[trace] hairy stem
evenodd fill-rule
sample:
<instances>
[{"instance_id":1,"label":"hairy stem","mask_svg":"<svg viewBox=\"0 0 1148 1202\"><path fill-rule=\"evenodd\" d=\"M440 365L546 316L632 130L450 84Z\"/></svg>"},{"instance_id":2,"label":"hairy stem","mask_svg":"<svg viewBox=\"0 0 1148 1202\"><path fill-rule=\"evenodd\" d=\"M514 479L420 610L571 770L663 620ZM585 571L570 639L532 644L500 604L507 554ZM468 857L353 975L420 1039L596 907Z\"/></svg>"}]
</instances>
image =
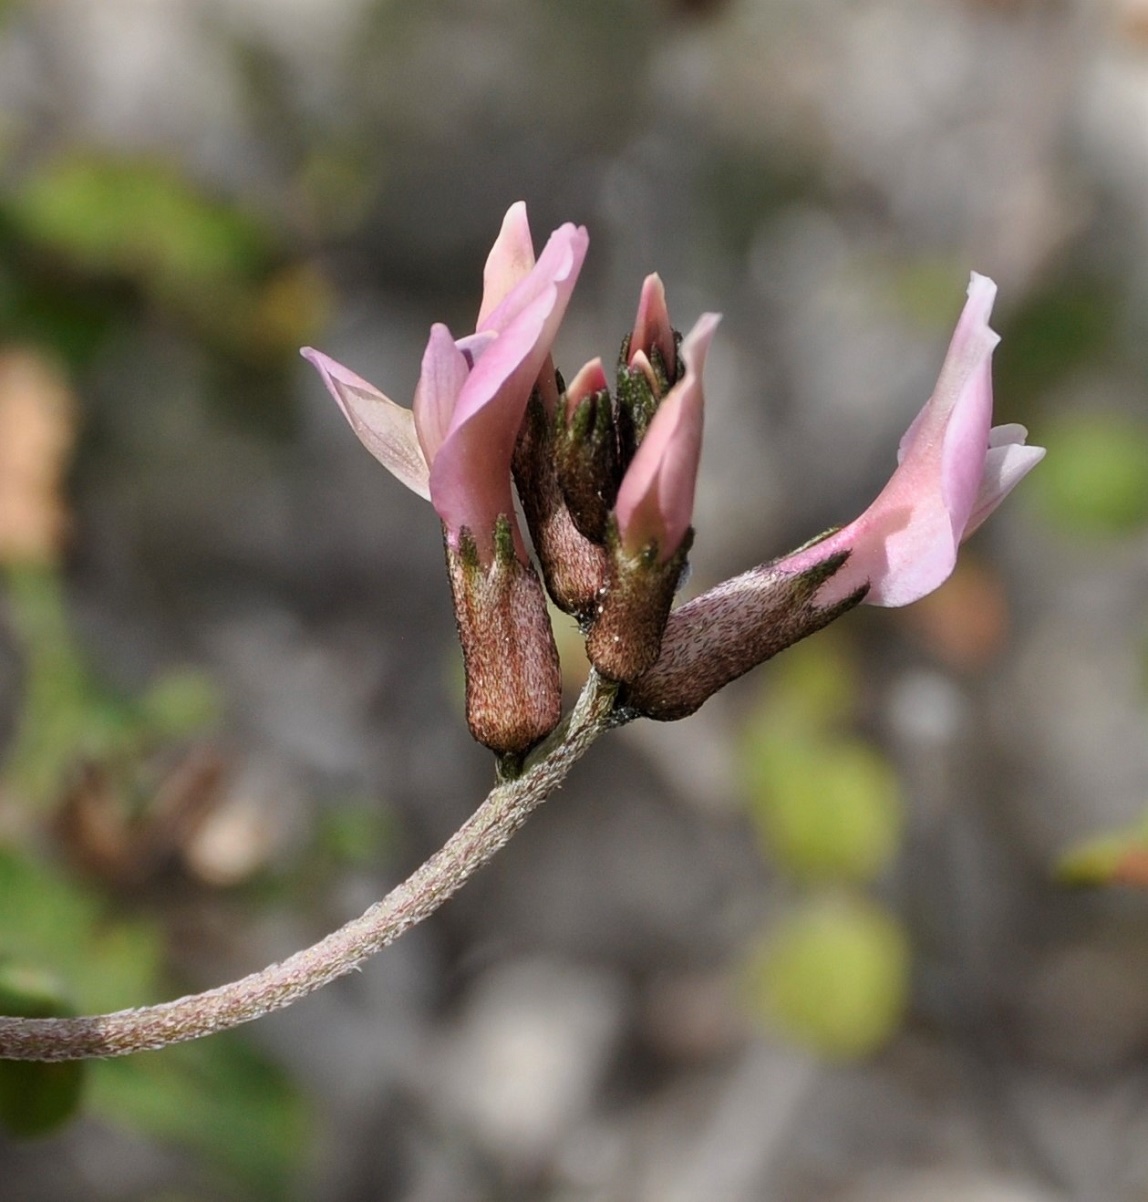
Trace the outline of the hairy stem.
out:
<instances>
[{"instance_id":1,"label":"hairy stem","mask_svg":"<svg viewBox=\"0 0 1148 1202\"><path fill-rule=\"evenodd\" d=\"M366 912L312 946L275 965L215 989L148 1007L80 1018L39 1019L0 1017L0 1058L51 1061L118 1056L144 1050L154 1050L228 1029L285 1007L362 965L366 960L433 913L509 840L529 816L562 782L574 763L611 724L616 687L593 673L571 714L530 758L522 774L498 784L475 813L434 856Z\"/></svg>"}]
</instances>

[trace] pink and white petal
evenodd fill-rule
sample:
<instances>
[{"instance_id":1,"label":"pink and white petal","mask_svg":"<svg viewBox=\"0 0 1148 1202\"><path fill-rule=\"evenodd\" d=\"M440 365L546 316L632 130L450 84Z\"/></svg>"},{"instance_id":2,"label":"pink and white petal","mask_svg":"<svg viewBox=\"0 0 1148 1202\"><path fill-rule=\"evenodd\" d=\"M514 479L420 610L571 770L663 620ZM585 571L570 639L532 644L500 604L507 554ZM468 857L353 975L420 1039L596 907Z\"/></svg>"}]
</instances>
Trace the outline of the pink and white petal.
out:
<instances>
[{"instance_id":1,"label":"pink and white petal","mask_svg":"<svg viewBox=\"0 0 1148 1202\"><path fill-rule=\"evenodd\" d=\"M659 406L647 432L624 476L614 509L624 550L634 555L652 541L657 541L661 562L665 562L678 550L692 519L697 475L701 452L704 406L702 378L706 356L721 315L704 313L682 343L681 352L686 371Z\"/></svg>"},{"instance_id":2,"label":"pink and white petal","mask_svg":"<svg viewBox=\"0 0 1148 1202\"><path fill-rule=\"evenodd\" d=\"M492 310L484 312L476 326L478 330L494 330L502 333L523 310L533 303L542 292L553 285L566 292L567 299L580 271L588 246L588 235L585 228L568 223L553 232L532 270Z\"/></svg>"},{"instance_id":3,"label":"pink and white petal","mask_svg":"<svg viewBox=\"0 0 1148 1202\"><path fill-rule=\"evenodd\" d=\"M470 364L445 325L436 322L432 327L423 359L412 408L418 439L427 462L432 464L448 431L456 403L470 371Z\"/></svg>"},{"instance_id":4,"label":"pink and white petal","mask_svg":"<svg viewBox=\"0 0 1148 1202\"><path fill-rule=\"evenodd\" d=\"M505 215L499 234L487 259L484 270L484 291L476 328L481 328L487 318L519 283L527 277L535 264L533 242L528 222L525 202L520 201L512 205Z\"/></svg>"},{"instance_id":5,"label":"pink and white petal","mask_svg":"<svg viewBox=\"0 0 1148 1202\"><path fill-rule=\"evenodd\" d=\"M1007 442L992 445L986 456L984 473L981 488L964 531L964 539L968 538L995 510L1021 479L1045 457L1045 448L1023 445L1023 440L1012 440ZM1022 439L1026 433L1023 427L1015 426L1010 429L1020 430Z\"/></svg>"},{"instance_id":6,"label":"pink and white petal","mask_svg":"<svg viewBox=\"0 0 1148 1202\"><path fill-rule=\"evenodd\" d=\"M466 360L468 368L472 368L481 356L497 337L497 331L488 330L468 335L455 340L455 344Z\"/></svg>"},{"instance_id":7,"label":"pink and white petal","mask_svg":"<svg viewBox=\"0 0 1148 1202\"><path fill-rule=\"evenodd\" d=\"M510 489L510 462L527 403L550 344L543 337L558 300L554 286L534 299L484 353L468 377L457 402L451 425L431 467L431 502L453 536L465 526L470 530L484 557L490 546L490 537L499 514L514 515Z\"/></svg>"},{"instance_id":8,"label":"pink and white petal","mask_svg":"<svg viewBox=\"0 0 1148 1202\"><path fill-rule=\"evenodd\" d=\"M979 491L984 468L985 453L988 448L992 417L991 351L986 351L979 363L972 365L944 433L941 452L941 496L950 513L955 537L960 540Z\"/></svg>"},{"instance_id":9,"label":"pink and white petal","mask_svg":"<svg viewBox=\"0 0 1148 1202\"><path fill-rule=\"evenodd\" d=\"M990 429L988 444L990 448L1014 444L1025 444L1028 432L1026 427L1018 423L1006 423Z\"/></svg>"},{"instance_id":10,"label":"pink and white petal","mask_svg":"<svg viewBox=\"0 0 1148 1202\"><path fill-rule=\"evenodd\" d=\"M649 354L657 346L670 379L674 379L675 355L673 330L666 303L664 285L658 273L651 273L643 283L630 343L631 363L635 352L643 351Z\"/></svg>"},{"instance_id":11,"label":"pink and white petal","mask_svg":"<svg viewBox=\"0 0 1148 1202\"><path fill-rule=\"evenodd\" d=\"M429 501L429 465L420 445L412 412L393 402L371 384L321 352L308 347L300 352L319 372L325 384L362 444L402 483Z\"/></svg>"},{"instance_id":12,"label":"pink and white petal","mask_svg":"<svg viewBox=\"0 0 1148 1202\"><path fill-rule=\"evenodd\" d=\"M989 356L999 341L999 336L989 327L988 322L996 292L996 285L986 277L972 273L966 303L959 318L931 398L908 429L901 441L898 456L899 463L919 444L922 449L939 445L953 413L966 391L970 378Z\"/></svg>"},{"instance_id":13,"label":"pink and white petal","mask_svg":"<svg viewBox=\"0 0 1148 1202\"><path fill-rule=\"evenodd\" d=\"M526 382L525 395L520 398L522 411L542 367L549 355L585 257L588 241L585 230L568 225L552 235L529 278L520 285L492 317L485 329L497 331L497 336L476 362L470 379L453 415L451 432L470 421L499 394L510 379ZM512 442L517 433L521 411L511 433Z\"/></svg>"}]
</instances>

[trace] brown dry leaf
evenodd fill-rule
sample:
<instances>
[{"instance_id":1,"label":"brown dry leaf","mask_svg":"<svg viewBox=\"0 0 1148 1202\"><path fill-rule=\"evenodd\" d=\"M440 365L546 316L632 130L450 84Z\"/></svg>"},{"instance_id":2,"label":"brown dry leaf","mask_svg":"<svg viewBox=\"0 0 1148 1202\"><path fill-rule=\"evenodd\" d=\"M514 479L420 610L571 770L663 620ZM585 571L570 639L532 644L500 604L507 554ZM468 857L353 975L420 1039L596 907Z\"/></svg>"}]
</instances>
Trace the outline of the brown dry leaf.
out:
<instances>
[{"instance_id":1,"label":"brown dry leaf","mask_svg":"<svg viewBox=\"0 0 1148 1202\"><path fill-rule=\"evenodd\" d=\"M0 349L0 563L53 563L60 553L68 524L68 513L63 491L63 477L75 439L76 400L62 371L43 355L29 348Z\"/></svg>"}]
</instances>

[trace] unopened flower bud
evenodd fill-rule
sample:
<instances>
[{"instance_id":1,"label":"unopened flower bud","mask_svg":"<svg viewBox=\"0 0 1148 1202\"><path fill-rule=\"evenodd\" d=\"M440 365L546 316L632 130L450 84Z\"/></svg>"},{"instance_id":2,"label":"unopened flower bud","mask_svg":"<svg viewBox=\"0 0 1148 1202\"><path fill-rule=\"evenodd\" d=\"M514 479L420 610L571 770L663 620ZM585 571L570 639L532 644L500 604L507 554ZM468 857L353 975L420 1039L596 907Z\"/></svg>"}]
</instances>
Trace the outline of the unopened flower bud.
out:
<instances>
[{"instance_id":1,"label":"unopened flower bud","mask_svg":"<svg viewBox=\"0 0 1148 1202\"><path fill-rule=\"evenodd\" d=\"M630 462L644 438L660 402L680 376L682 367L678 354L680 337L672 327L667 308L663 283L656 273L646 277L641 292L634 327L623 341L619 357L617 377L617 423L621 462L625 465Z\"/></svg>"},{"instance_id":2,"label":"unopened flower bud","mask_svg":"<svg viewBox=\"0 0 1148 1202\"><path fill-rule=\"evenodd\" d=\"M621 366L639 367L650 377L660 397L674 384L681 374L681 365L678 355L679 336L672 326L667 307L663 282L656 272L647 277L643 283L633 330L623 344Z\"/></svg>"},{"instance_id":3,"label":"unopened flower bud","mask_svg":"<svg viewBox=\"0 0 1148 1202\"><path fill-rule=\"evenodd\" d=\"M702 376L706 354L720 318L713 313L702 316L682 344L683 372L658 409L620 487L609 532L610 574L587 643L587 653L600 673L614 680L631 681L650 667L658 656L661 637L692 539L690 526L701 447L704 403Z\"/></svg>"},{"instance_id":4,"label":"unopened flower bud","mask_svg":"<svg viewBox=\"0 0 1148 1202\"><path fill-rule=\"evenodd\" d=\"M647 670L657 659L668 615L683 572L692 538L692 530L687 533L670 559L663 561L656 543L651 543L634 555L624 550L615 519L611 519L607 543L610 559L609 577L587 636L586 652L594 666L604 676L615 681L632 681Z\"/></svg>"},{"instance_id":5,"label":"unopened flower bud","mask_svg":"<svg viewBox=\"0 0 1148 1202\"><path fill-rule=\"evenodd\" d=\"M557 473L556 413L559 405L558 387L553 367L547 362L527 408L515 447L512 464L515 484L549 595L559 608L584 622L593 613L600 590L606 578L607 562L605 550L579 531L563 496Z\"/></svg>"},{"instance_id":6,"label":"unopened flower bud","mask_svg":"<svg viewBox=\"0 0 1148 1202\"><path fill-rule=\"evenodd\" d=\"M621 463L626 464L631 461L650 427L662 396L661 384L657 379L649 362L644 355L639 357L637 365L620 364L617 372L616 395L616 414L617 436Z\"/></svg>"},{"instance_id":7,"label":"unopened flower bud","mask_svg":"<svg viewBox=\"0 0 1148 1202\"><path fill-rule=\"evenodd\" d=\"M561 680L559 662L543 590L532 567L519 559L509 518L500 517L493 535L493 556L485 562L468 530L446 541L446 557L466 675L466 706L468 726L474 738L501 756L520 756L557 726L561 712Z\"/></svg>"},{"instance_id":8,"label":"unopened flower bud","mask_svg":"<svg viewBox=\"0 0 1148 1202\"><path fill-rule=\"evenodd\" d=\"M555 454L555 462L558 482L575 526L585 537L598 544L605 541L608 518L615 502L620 481L616 435L612 409L613 403L600 359L595 359L584 366L571 383L558 403Z\"/></svg>"}]
</instances>

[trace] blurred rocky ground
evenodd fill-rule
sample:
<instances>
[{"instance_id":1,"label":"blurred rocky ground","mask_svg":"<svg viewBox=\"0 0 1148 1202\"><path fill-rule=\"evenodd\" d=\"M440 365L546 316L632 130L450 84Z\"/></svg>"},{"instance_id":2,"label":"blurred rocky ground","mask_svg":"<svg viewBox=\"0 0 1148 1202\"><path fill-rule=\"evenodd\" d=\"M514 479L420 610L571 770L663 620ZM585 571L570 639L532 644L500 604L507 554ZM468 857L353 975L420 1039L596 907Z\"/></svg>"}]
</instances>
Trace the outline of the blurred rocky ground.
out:
<instances>
[{"instance_id":1,"label":"blurred rocky ground","mask_svg":"<svg viewBox=\"0 0 1148 1202\"><path fill-rule=\"evenodd\" d=\"M1025 422L1049 458L975 540L947 588L909 611L866 610L734 685L680 725L632 727L601 743L565 787L460 897L357 975L246 1032L218 1062L142 1057L144 1086L102 1065L83 1116L39 1142L0 1136L0 1196L25 1202L279 1198L391 1202L1134 1202L1148 1196L1148 903L1130 888L1069 888L1055 867L1082 840L1140 823L1148 806L1145 586L1148 579L1148 6L1141 0L420 0L6 0L0 12L0 356L31 355L70 398L76 453L64 492L71 535L36 588L10 566L0 711L10 743L51 761L47 775L9 774L0 801L0 838L16 882L33 861L93 899L90 978L106 967L102 922L147 922L163 996L220 982L290 953L363 908L443 842L487 791L492 766L468 738L436 518L364 453L295 348L308 340L405 401L432 321L472 322L484 256L508 204L525 197L537 241L564 219L589 226L590 254L557 349L567 375L628 332L643 275L660 271L679 327L707 308L725 313L711 357L691 588L694 592L857 515L889 475L901 433L930 392L971 268L998 280L997 420ZM50 679L58 637L148 737L28 736L29 681ZM203 727L159 722L148 689L189 668L216 703ZM40 902L14 900L2 913L0 951L36 923ZM274 1078L274 1116L253 1113Z\"/></svg>"}]
</instances>

